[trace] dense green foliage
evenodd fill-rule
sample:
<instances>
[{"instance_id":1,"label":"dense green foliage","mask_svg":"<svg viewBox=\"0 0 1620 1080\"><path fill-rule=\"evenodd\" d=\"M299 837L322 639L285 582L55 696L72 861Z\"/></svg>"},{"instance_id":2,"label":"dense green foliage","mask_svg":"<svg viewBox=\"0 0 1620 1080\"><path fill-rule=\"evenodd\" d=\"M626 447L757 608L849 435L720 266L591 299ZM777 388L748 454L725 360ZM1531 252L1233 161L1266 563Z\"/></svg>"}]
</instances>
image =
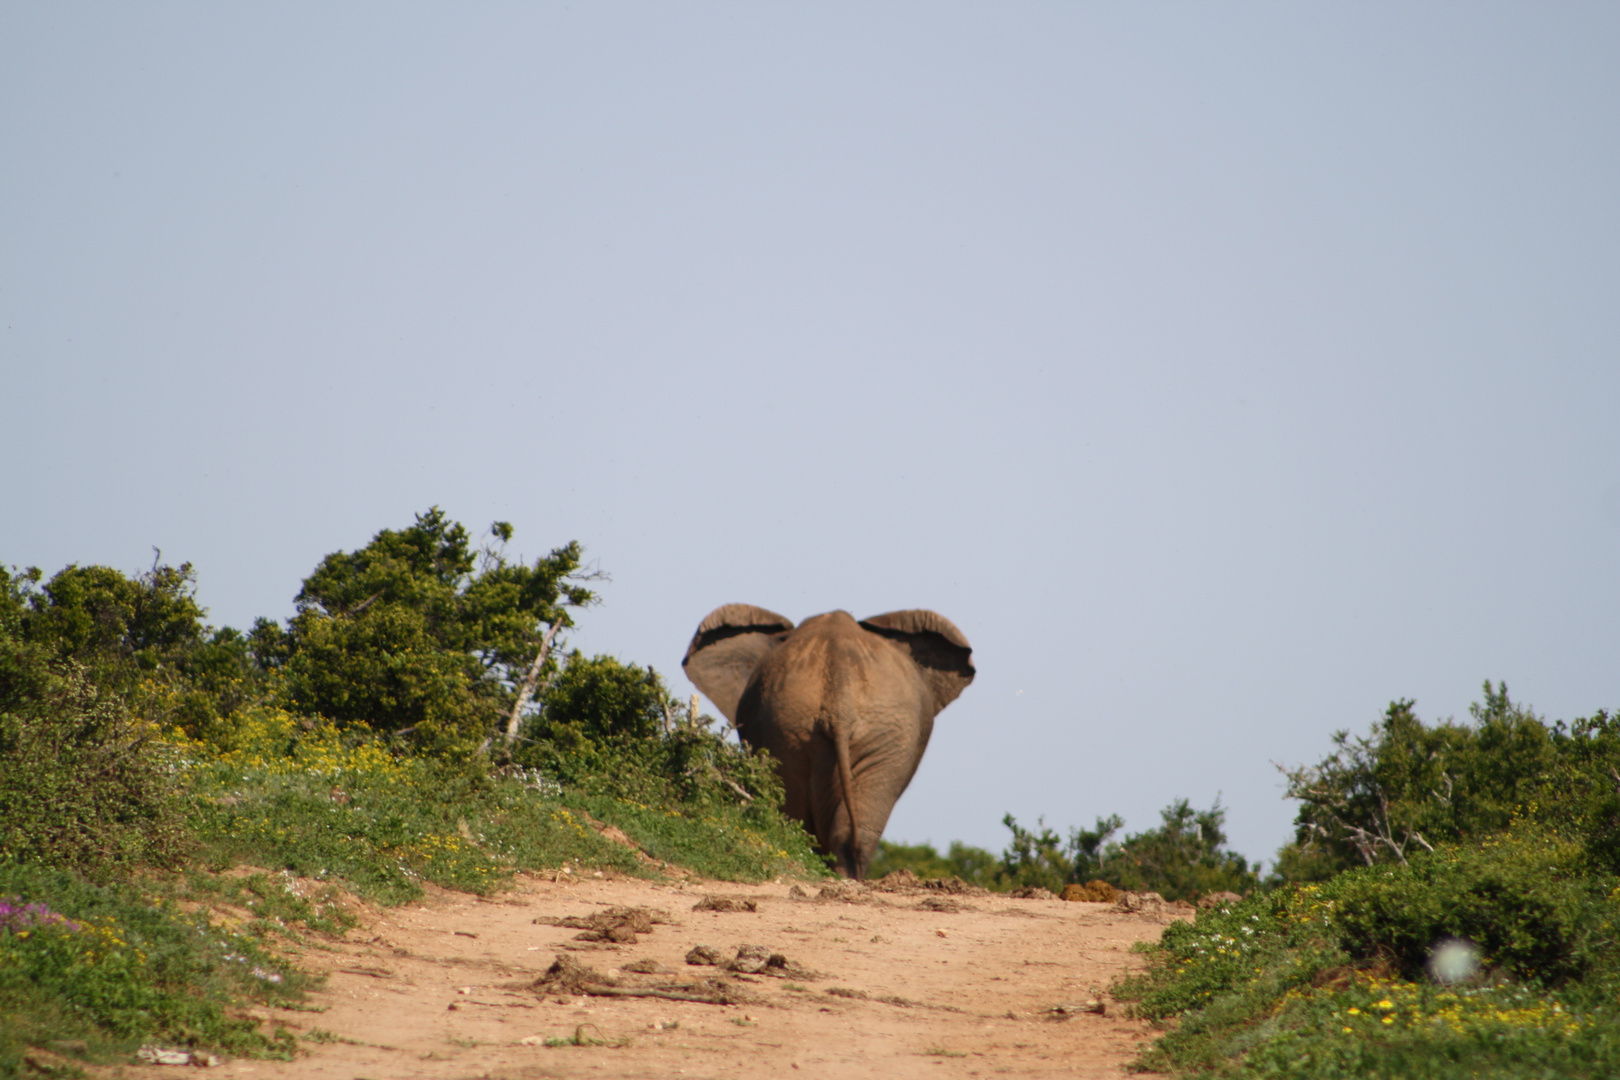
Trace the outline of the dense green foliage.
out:
<instances>
[{"instance_id":1,"label":"dense green foliage","mask_svg":"<svg viewBox=\"0 0 1620 1080\"><path fill-rule=\"evenodd\" d=\"M411 736L415 744L434 750L466 752L487 744L509 714L521 684L550 627L573 625L568 609L593 604L596 595L582 584L580 545L568 543L531 565L506 559L503 547L513 534L508 524L496 522L491 533L501 546L474 551L466 529L433 507L404 530L382 530L362 550L329 554L305 581L295 600L297 613L285 629L261 618L250 636L259 663L278 674L277 700L291 711L324 717L342 726L362 724L371 730ZM547 659L545 673L555 670L555 659Z\"/></svg>"},{"instance_id":2,"label":"dense green foliage","mask_svg":"<svg viewBox=\"0 0 1620 1080\"><path fill-rule=\"evenodd\" d=\"M1334 735L1335 751L1316 766L1287 770L1288 797L1300 800L1296 842L1279 854L1278 874L1284 880L1319 880L1350 867L1403 862L1414 852L1489 835L1524 813L1583 837L1590 851L1620 870L1620 720L1602 712L1570 723L1548 724L1510 700L1505 686L1485 684L1483 703L1472 706L1473 724L1422 724L1409 701L1395 701L1368 735L1352 738L1345 731Z\"/></svg>"},{"instance_id":3,"label":"dense green foliage","mask_svg":"<svg viewBox=\"0 0 1620 1080\"><path fill-rule=\"evenodd\" d=\"M1474 725L1423 726L1407 702L1395 702L1366 738L1335 737L1337 750L1318 767L1290 772L1292 794L1302 799L1299 842L1282 852L1279 869L1297 879L1232 907L1201 912L1195 924L1174 924L1152 950L1148 973L1117 988L1148 1017L1175 1023L1143 1058L1144 1066L1185 1075L1324 1078L1357 1077L1604 1077L1620 1074L1620 889L1612 852L1615 728L1607 713L1569 725L1546 724L1487 683L1486 702L1473 708Z\"/></svg>"},{"instance_id":4,"label":"dense green foliage","mask_svg":"<svg viewBox=\"0 0 1620 1080\"><path fill-rule=\"evenodd\" d=\"M42 574L36 569L10 573L0 566L0 633L51 661L80 668L99 692L124 698L143 719L166 725L178 724L193 734L213 732L235 710L261 692L261 681L245 637L233 629L208 627L194 598L195 576L190 563L174 567L155 562L149 571L130 577L105 566L68 566L41 586Z\"/></svg>"},{"instance_id":5,"label":"dense green foliage","mask_svg":"<svg viewBox=\"0 0 1620 1080\"><path fill-rule=\"evenodd\" d=\"M0 863L31 862L74 869L97 878L144 863L171 863L185 852L188 840L174 783L174 757L153 724L136 719L122 699L95 687L76 661L56 661L48 648L12 637L19 620L0 620L0 829Z\"/></svg>"},{"instance_id":6,"label":"dense green foliage","mask_svg":"<svg viewBox=\"0 0 1620 1080\"><path fill-rule=\"evenodd\" d=\"M586 658L575 655L541 693L542 712L526 726L526 741L545 746L544 757L561 768L568 768L567 757L619 739L649 740L673 725L673 710L678 708L654 670L625 664L610 655Z\"/></svg>"},{"instance_id":7,"label":"dense green foliage","mask_svg":"<svg viewBox=\"0 0 1620 1080\"><path fill-rule=\"evenodd\" d=\"M1620 1071L1619 955L1614 947L1620 916L1614 876L1582 872L1580 847L1533 828L1411 857L1409 864L1352 869L1324 883L1293 885L1167 928L1147 974L1115 988L1149 1017L1177 1022L1144 1056L1144 1065L1181 1074L1267 1077L1608 1076ZM1446 981L1427 975L1426 968L1442 946L1462 957Z\"/></svg>"},{"instance_id":8,"label":"dense green foliage","mask_svg":"<svg viewBox=\"0 0 1620 1080\"><path fill-rule=\"evenodd\" d=\"M1162 810L1160 827L1112 840L1124 823L1118 816L1098 819L1093 830L1071 829L1066 839L1040 821L1035 831L1022 827L1010 813L1003 820L1013 839L999 857L980 849L954 842L943 857L930 844L904 845L882 842L873 869L874 876L904 868L922 877L958 876L972 884L998 891L1035 885L1060 894L1066 885L1105 881L1121 890L1157 892L1169 900L1191 900L1210 892L1246 892L1258 886L1258 874L1242 856L1225 850L1224 811L1218 804L1206 811L1195 811L1184 798Z\"/></svg>"}]
</instances>

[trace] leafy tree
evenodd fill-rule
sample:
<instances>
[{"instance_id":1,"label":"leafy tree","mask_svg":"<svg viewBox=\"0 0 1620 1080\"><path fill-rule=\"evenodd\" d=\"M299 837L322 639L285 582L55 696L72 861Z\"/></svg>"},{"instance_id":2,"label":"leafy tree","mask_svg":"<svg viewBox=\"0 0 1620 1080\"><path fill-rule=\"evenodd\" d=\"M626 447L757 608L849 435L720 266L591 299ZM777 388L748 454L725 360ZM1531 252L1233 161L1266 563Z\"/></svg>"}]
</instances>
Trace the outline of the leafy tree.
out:
<instances>
[{"instance_id":1,"label":"leafy tree","mask_svg":"<svg viewBox=\"0 0 1620 1080\"><path fill-rule=\"evenodd\" d=\"M1011 886L1037 885L1059 893L1066 884L1085 884L1097 879L1130 891L1154 891L1171 900L1190 900L1213 891L1247 892L1259 884L1255 873L1242 856L1225 850L1224 809L1217 804L1207 811L1195 811L1184 798L1161 810L1161 827L1116 841L1112 839L1124 823L1117 815L1098 819L1093 830L1072 829L1066 841L1041 821L1036 832L1022 828L1009 813L1003 823L1013 832L1013 840L1002 856L1002 881Z\"/></svg>"},{"instance_id":2,"label":"leafy tree","mask_svg":"<svg viewBox=\"0 0 1620 1080\"><path fill-rule=\"evenodd\" d=\"M204 734L260 690L247 640L236 630L204 625L205 612L195 601L195 574L189 562L176 567L156 561L150 570L130 577L110 567L69 565L42 586L38 568L4 574L5 620L19 639L43 649L52 660L77 664L101 692L124 696L137 711L153 719L182 725L193 735Z\"/></svg>"},{"instance_id":3,"label":"leafy tree","mask_svg":"<svg viewBox=\"0 0 1620 1080\"><path fill-rule=\"evenodd\" d=\"M202 640L202 610L194 600L195 576L190 563L175 567L156 563L150 571L131 578L110 567L71 565L56 574L40 590L28 589L29 613L24 622L25 638L49 645L60 659L71 659L91 669L102 681L128 683L142 671L151 671L174 661ZM38 580L37 569L24 576Z\"/></svg>"},{"instance_id":4,"label":"leafy tree","mask_svg":"<svg viewBox=\"0 0 1620 1080\"><path fill-rule=\"evenodd\" d=\"M1171 900L1191 900L1208 893L1225 891L1243 893L1253 890L1259 883L1255 869L1251 869L1243 856L1225 850L1224 811L1218 801L1207 811L1193 811L1187 799L1179 799L1161 811L1161 827L1131 836L1104 851L1100 876L1117 887L1134 891L1155 891Z\"/></svg>"},{"instance_id":5,"label":"leafy tree","mask_svg":"<svg viewBox=\"0 0 1620 1080\"><path fill-rule=\"evenodd\" d=\"M258 663L280 674L280 697L294 710L318 714L344 726L357 725L415 738L420 745L464 751L487 745L516 702L521 682L547 639L546 630L574 625L568 610L594 603L598 597L583 583L598 575L581 569L581 547L573 542L530 564L508 560L503 549L513 530L500 521L490 529L499 546L473 550L465 528L434 506L403 530L381 530L364 549L328 555L304 583L295 600L297 612L285 630L261 619L248 638ZM546 660L540 673L555 670L555 660Z\"/></svg>"},{"instance_id":6,"label":"leafy tree","mask_svg":"<svg viewBox=\"0 0 1620 1080\"><path fill-rule=\"evenodd\" d=\"M1567 725L1545 723L1530 709L1512 702L1504 685L1485 682L1484 701L1470 707L1472 723L1425 725L1415 714L1411 700L1394 701L1367 736L1334 735L1335 751L1315 766L1285 769L1288 797L1299 800L1295 842L1279 853L1277 875L1285 880L1321 880L1353 866L1406 863L1411 854L1500 832L1521 816L1570 829L1585 836L1593 855L1620 867L1620 724L1604 711Z\"/></svg>"},{"instance_id":7,"label":"leafy tree","mask_svg":"<svg viewBox=\"0 0 1620 1080\"><path fill-rule=\"evenodd\" d=\"M1022 828L1012 814L1007 814L1002 822L1013 834L1013 840L1001 857L1003 877L1010 887L1038 886L1060 894L1066 884L1087 882L1103 877L1102 865L1106 857L1105 847L1110 837L1122 827L1124 821L1116 815L1098 819L1093 830L1071 829L1066 842L1053 830L1045 826L1044 819L1037 822L1038 833Z\"/></svg>"},{"instance_id":8,"label":"leafy tree","mask_svg":"<svg viewBox=\"0 0 1620 1080\"><path fill-rule=\"evenodd\" d=\"M671 725L677 702L668 694L655 670L624 663L611 656L600 655L588 659L575 654L542 693L540 716L530 725L536 736L565 747L623 736L645 740L658 734L661 729Z\"/></svg>"}]
</instances>

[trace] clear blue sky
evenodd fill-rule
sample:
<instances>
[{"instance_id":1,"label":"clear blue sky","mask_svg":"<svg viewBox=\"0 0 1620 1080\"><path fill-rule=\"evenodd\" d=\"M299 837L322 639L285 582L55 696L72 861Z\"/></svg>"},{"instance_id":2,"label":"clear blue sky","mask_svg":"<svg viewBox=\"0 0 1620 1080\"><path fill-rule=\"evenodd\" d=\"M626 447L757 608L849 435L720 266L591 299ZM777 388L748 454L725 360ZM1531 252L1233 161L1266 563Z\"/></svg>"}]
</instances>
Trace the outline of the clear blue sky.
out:
<instances>
[{"instance_id":1,"label":"clear blue sky","mask_svg":"<svg viewBox=\"0 0 1620 1080\"><path fill-rule=\"evenodd\" d=\"M694 624L720 602L750 601L792 616L930 606L957 622L975 645L980 678L947 712L888 836L1002 847L1004 812L1066 828L1117 811L1138 831L1172 798L1226 802L1233 847L1269 859L1293 817L1272 764L1317 760L1337 728L1364 730L1393 697L1414 697L1424 718L1462 717L1488 677L1553 719L1620 705L1620 6L1600 4L143 4L10 3L0 7L0 561L23 566L192 560L214 623L282 616L315 562L435 504L476 530L509 519L530 557L577 538L613 579L573 644L657 667L673 678Z\"/></svg>"}]
</instances>

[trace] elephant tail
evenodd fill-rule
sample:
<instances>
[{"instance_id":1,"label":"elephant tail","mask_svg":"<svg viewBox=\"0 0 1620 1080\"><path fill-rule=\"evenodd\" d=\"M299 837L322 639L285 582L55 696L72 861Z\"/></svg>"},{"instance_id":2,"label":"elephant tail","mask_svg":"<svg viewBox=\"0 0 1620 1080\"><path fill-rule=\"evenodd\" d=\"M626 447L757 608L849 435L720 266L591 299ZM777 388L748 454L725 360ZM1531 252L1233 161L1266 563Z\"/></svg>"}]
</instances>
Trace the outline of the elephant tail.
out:
<instances>
[{"instance_id":1,"label":"elephant tail","mask_svg":"<svg viewBox=\"0 0 1620 1080\"><path fill-rule=\"evenodd\" d=\"M849 821L849 835L845 856L852 876L858 880L864 877L864 867L860 865L861 843L859 833L859 821L856 812L852 766L847 725L840 724L834 726L832 734L844 804Z\"/></svg>"}]
</instances>

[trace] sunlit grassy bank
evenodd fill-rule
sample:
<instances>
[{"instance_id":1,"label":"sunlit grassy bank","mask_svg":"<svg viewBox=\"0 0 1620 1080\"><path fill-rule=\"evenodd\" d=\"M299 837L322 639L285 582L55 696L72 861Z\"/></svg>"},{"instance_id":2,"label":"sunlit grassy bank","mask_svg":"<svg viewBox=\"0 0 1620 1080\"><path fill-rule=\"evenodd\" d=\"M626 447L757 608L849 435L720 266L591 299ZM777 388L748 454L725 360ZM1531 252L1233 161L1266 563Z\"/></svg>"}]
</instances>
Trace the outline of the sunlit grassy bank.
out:
<instances>
[{"instance_id":1,"label":"sunlit grassy bank","mask_svg":"<svg viewBox=\"0 0 1620 1080\"><path fill-rule=\"evenodd\" d=\"M240 1007L255 1003L286 1003L300 1000L308 979L266 947L263 937L252 928L214 925L204 912L182 910L160 884L156 891L128 883L96 885L73 873L15 864L0 866L0 1074L17 1075L30 1048L43 1048L71 1061L131 1052L145 1041L160 1040L235 1054L290 1056L295 1046L290 1036L241 1015Z\"/></svg>"},{"instance_id":2,"label":"sunlit grassy bank","mask_svg":"<svg viewBox=\"0 0 1620 1080\"><path fill-rule=\"evenodd\" d=\"M187 766L194 801L193 821L206 859L217 868L243 861L342 884L369 899L395 904L418 897L423 882L482 894L501 888L516 871L580 867L649 876L666 862L712 877L749 881L819 870L802 832L769 804L754 806L741 800L660 799L657 806L634 799L635 763L621 761L615 778L565 787L538 769L517 766L493 770L478 762L391 755L377 739L275 709L261 709L246 716L226 751L212 755L206 743L189 744ZM603 837L597 824L618 827L637 847Z\"/></svg>"},{"instance_id":3,"label":"sunlit grassy bank","mask_svg":"<svg viewBox=\"0 0 1620 1080\"><path fill-rule=\"evenodd\" d=\"M1150 953L1150 971L1115 988L1145 1016L1168 1024L1168 1031L1142 1058L1143 1067L1183 1075L1322 1078L1377 1077L1611 1077L1620 1072L1620 879L1582 868L1578 848L1543 833L1531 832L1412 859L1411 866L1350 871L1322 884L1288 886L1171 926Z\"/></svg>"}]
</instances>

